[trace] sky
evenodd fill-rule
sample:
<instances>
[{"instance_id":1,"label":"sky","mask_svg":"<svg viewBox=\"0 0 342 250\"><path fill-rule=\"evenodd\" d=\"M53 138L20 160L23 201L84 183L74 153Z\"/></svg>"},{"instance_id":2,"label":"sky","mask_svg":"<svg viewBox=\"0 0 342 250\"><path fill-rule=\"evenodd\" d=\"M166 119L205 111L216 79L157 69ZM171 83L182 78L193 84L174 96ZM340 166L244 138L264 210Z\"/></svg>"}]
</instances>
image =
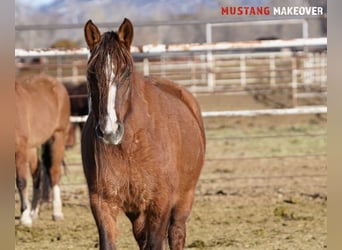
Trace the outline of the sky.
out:
<instances>
[{"instance_id":1,"label":"sky","mask_svg":"<svg viewBox=\"0 0 342 250\"><path fill-rule=\"evenodd\" d=\"M38 7L43 5L48 4L54 1L55 0L16 0L19 2L23 3L27 5L29 5L33 7Z\"/></svg>"}]
</instances>

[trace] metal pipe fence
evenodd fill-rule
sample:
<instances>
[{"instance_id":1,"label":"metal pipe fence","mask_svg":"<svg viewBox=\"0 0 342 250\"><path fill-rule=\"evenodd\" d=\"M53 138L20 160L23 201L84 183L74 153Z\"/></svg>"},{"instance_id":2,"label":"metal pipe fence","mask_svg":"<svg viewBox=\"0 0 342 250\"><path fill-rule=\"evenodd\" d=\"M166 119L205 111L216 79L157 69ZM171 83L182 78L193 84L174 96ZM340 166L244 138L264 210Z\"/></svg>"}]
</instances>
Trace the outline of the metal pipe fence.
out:
<instances>
[{"instance_id":1,"label":"metal pipe fence","mask_svg":"<svg viewBox=\"0 0 342 250\"><path fill-rule=\"evenodd\" d=\"M297 99L315 95L326 99L327 73L327 56L326 49L306 51L290 51L297 46L326 46L326 38L320 39L297 39L290 41L277 41L247 42L216 44L192 45L164 48L159 52L150 47L150 51L132 53L135 63L136 70L147 76L156 76L168 78L186 87L193 93L221 92L230 93L238 91L255 90L261 91L269 89L286 88L291 91L293 106L297 106ZM88 50L82 49L77 51L39 50L32 51L16 50L17 70L17 76L28 71L45 72L54 75L63 82L82 82L86 81L85 73ZM45 58L35 64L25 59L36 57ZM262 51L274 48L280 51Z\"/></svg>"}]
</instances>

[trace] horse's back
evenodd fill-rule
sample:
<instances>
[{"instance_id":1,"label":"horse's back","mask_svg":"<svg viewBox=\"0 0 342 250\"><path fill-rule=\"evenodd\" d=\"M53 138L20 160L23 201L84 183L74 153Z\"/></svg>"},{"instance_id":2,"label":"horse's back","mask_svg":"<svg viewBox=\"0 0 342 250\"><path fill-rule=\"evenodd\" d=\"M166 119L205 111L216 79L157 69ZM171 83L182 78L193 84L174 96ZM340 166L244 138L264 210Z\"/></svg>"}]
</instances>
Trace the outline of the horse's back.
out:
<instances>
[{"instance_id":1,"label":"horse's back","mask_svg":"<svg viewBox=\"0 0 342 250\"><path fill-rule=\"evenodd\" d=\"M16 117L17 115L16 133L28 139L31 146L36 146L45 142L52 134L55 130L67 130L69 126L70 108L70 101L66 90L62 83L58 82L55 78L45 75L38 75L34 76L18 78L15 83L16 101Z\"/></svg>"}]
</instances>

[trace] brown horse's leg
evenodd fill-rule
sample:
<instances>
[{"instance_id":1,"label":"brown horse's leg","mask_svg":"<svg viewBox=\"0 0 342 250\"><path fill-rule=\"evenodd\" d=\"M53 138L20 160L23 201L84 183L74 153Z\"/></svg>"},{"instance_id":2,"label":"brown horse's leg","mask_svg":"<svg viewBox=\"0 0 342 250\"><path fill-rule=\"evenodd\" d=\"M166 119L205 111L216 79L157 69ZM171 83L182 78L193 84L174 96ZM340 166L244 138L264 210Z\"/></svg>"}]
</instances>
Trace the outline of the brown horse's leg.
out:
<instances>
[{"instance_id":1,"label":"brown horse's leg","mask_svg":"<svg viewBox=\"0 0 342 250\"><path fill-rule=\"evenodd\" d=\"M147 231L145 227L146 225L146 217L144 213L138 213L140 214L134 213L126 213L126 215L130 220L132 224L133 228L133 233L136 240L138 244L140 249L144 249L147 244Z\"/></svg>"},{"instance_id":2,"label":"brown horse's leg","mask_svg":"<svg viewBox=\"0 0 342 250\"><path fill-rule=\"evenodd\" d=\"M65 139L64 141L65 136L64 132L60 131L55 132L52 140L50 140L50 149L51 163L51 167L49 168L49 172L51 184L53 195L53 220L59 220L64 218L62 211L62 204L59 184L61 176L62 162L64 158L64 147Z\"/></svg>"},{"instance_id":3,"label":"brown horse's leg","mask_svg":"<svg viewBox=\"0 0 342 250\"><path fill-rule=\"evenodd\" d=\"M29 156L29 161L30 169L33 181L33 195L32 200L31 217L34 219L38 218L39 207L39 203L41 196L41 166L38 162L37 148L33 148L28 152Z\"/></svg>"},{"instance_id":4,"label":"brown horse's leg","mask_svg":"<svg viewBox=\"0 0 342 250\"><path fill-rule=\"evenodd\" d=\"M116 249L115 243L117 236L118 232L117 227L117 217L119 210L115 205L107 203L107 202L100 198L99 194L90 194L90 203L93 215L95 219L98 229L100 246L100 250L112 250Z\"/></svg>"},{"instance_id":5,"label":"brown horse's leg","mask_svg":"<svg viewBox=\"0 0 342 250\"><path fill-rule=\"evenodd\" d=\"M165 248L164 247L165 243L166 245L167 228L169 224L170 216L170 209L168 208L162 211L165 211L156 216L155 214L148 216L147 215L148 225L148 229L149 233L146 247L142 249L160 250Z\"/></svg>"},{"instance_id":6,"label":"brown horse's leg","mask_svg":"<svg viewBox=\"0 0 342 250\"><path fill-rule=\"evenodd\" d=\"M171 213L170 224L168 231L168 238L170 249L175 250L180 250L184 249L185 242L186 236L186 221L190 213L192 206L193 200L193 196L194 196L193 192L190 192L186 198L178 202L178 203L173 209Z\"/></svg>"},{"instance_id":7,"label":"brown horse's leg","mask_svg":"<svg viewBox=\"0 0 342 250\"><path fill-rule=\"evenodd\" d=\"M32 220L30 216L30 205L28 200L27 187L27 176L28 172L27 159L27 152L25 149L24 152L16 152L15 156L16 168L16 183L20 198L21 208L20 206L21 214L20 223L25 226L31 227L32 225Z\"/></svg>"},{"instance_id":8,"label":"brown horse's leg","mask_svg":"<svg viewBox=\"0 0 342 250\"><path fill-rule=\"evenodd\" d=\"M169 204L164 204L163 206L159 205L160 206L153 205L153 209L147 209L146 213L134 214L126 214L132 222L134 235L136 240L138 243L140 250L159 250L163 249L166 242L167 228L169 223L170 215L170 208ZM161 201L155 201L156 204L161 204L165 203L165 199Z\"/></svg>"}]
</instances>

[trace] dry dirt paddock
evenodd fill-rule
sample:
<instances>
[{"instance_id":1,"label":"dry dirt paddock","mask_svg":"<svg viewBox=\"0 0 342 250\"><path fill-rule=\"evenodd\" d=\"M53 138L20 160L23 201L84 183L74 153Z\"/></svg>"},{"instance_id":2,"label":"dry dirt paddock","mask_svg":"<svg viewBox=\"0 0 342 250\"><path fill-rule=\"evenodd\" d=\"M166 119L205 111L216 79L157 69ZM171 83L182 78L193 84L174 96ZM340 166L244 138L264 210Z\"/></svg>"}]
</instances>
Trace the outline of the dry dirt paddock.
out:
<instances>
[{"instance_id":1,"label":"dry dirt paddock","mask_svg":"<svg viewBox=\"0 0 342 250\"><path fill-rule=\"evenodd\" d=\"M195 201L192 212L187 224L187 232L186 249L210 249L214 250L233 249L275 250L280 249L306 250L327 249L327 204L326 115L302 115L300 116L262 116L245 118L239 117L205 119L207 142L207 150L206 161L197 187ZM68 171L62 178L62 197L65 220L55 222L51 220L51 204L44 204L38 220L34 221L33 227L28 229L19 225L19 205L17 193L15 207L16 211L15 229L16 249L98 249L98 239L96 227L88 203L87 192L80 162L80 144L67 152ZM263 108L270 108L254 102L253 98L241 98L239 108L234 97L229 96L199 97L198 98L204 110ZM120 232L118 242L119 249L137 249L128 220L122 214L119 219ZM212 105L215 99L217 105Z\"/></svg>"}]
</instances>

